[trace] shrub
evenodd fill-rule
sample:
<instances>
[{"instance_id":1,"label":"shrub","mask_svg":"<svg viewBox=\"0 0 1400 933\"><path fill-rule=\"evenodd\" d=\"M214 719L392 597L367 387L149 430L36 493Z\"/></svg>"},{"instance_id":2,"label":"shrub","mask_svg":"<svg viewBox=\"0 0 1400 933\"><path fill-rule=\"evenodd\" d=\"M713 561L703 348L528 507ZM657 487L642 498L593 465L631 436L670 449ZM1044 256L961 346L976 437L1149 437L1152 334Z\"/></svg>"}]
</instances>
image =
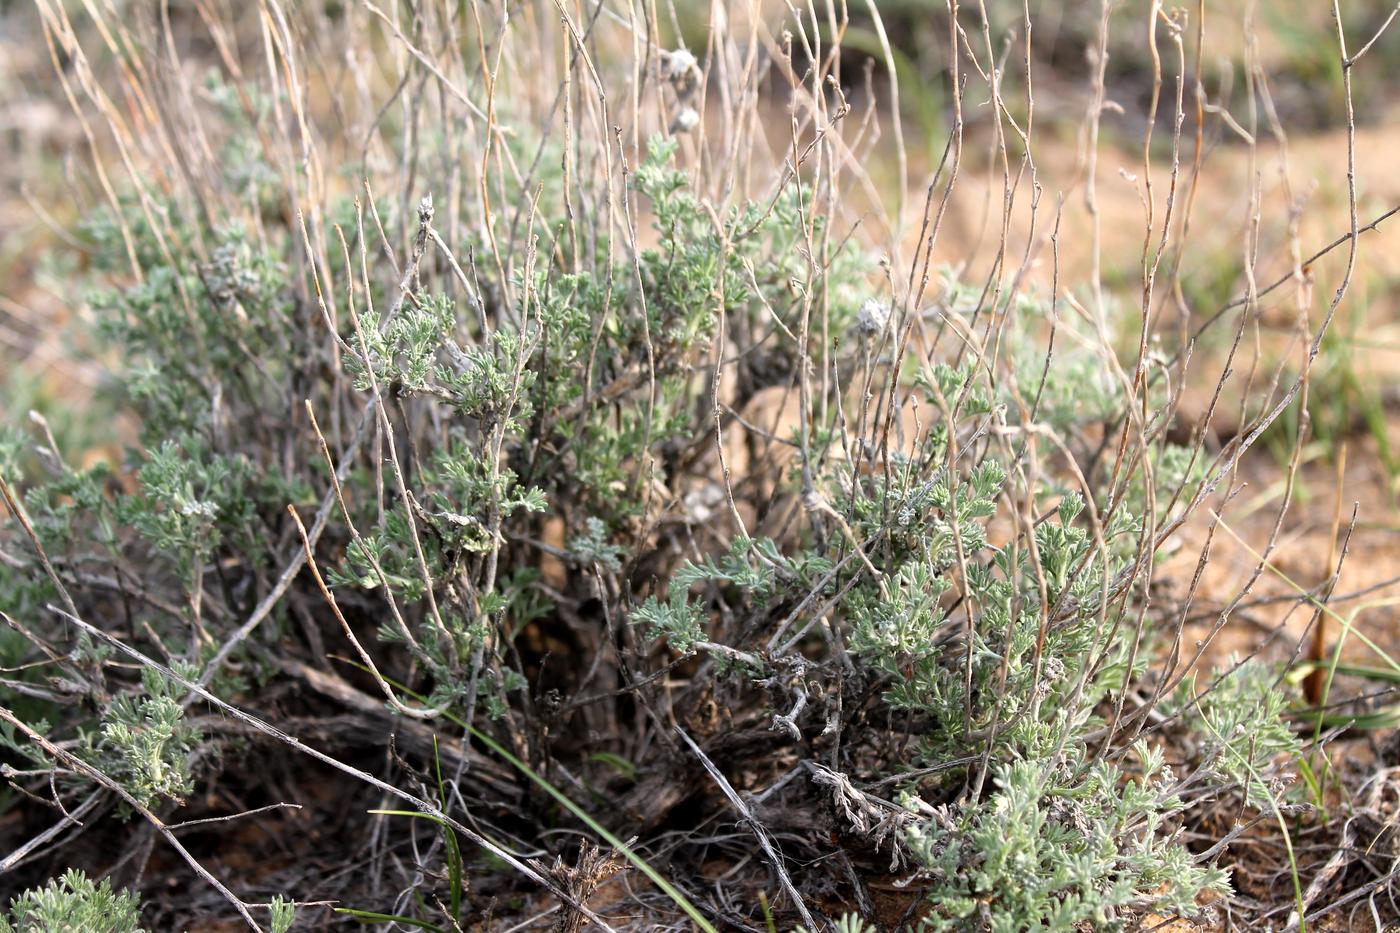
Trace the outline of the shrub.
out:
<instances>
[{"instance_id":1,"label":"shrub","mask_svg":"<svg viewBox=\"0 0 1400 933\"><path fill-rule=\"evenodd\" d=\"M808 112L775 158L748 131L765 70L703 77L691 53L584 36L562 7L530 6L531 23L564 20L558 57L517 47L513 24L474 5L473 42L457 14L415 10L412 38L381 13L304 10L266 35L269 77L214 76L190 115L152 114L143 166L81 224L91 311L111 359L112 393L139 425L122 462L89 466L42 433L0 434L0 472L13 521L0 535L1 653L18 676L0 685L7 752L70 798L79 786L68 753L127 794L172 844L171 816L212 821L203 786L282 809L281 786L344 812L335 860L372 838L368 875L321 879L357 918L444 930L524 911L522 877L560 900L560 930L582 921L589 896L621 863L559 860L567 833L605 839L654 885L633 895L643 923L745 921L765 882L748 878L701 905L701 885L676 885L721 854L752 857L747 837L701 834L718 805L738 808L800 921L814 892L859 903L862 871L886 859L919 881L926 929L1123 928L1149 912L1196 916L1230 892L1228 869L1195 853L1183 832L1201 798L1264 807L1296 752L1281 696L1249 665L1200 696L1180 690L1183 623L1160 612L1152 586L1165 546L1236 465L1243 448L1167 441L1190 346L1114 345L1110 302L1084 303L1009 266L1006 241L988 277L930 261L939 218L932 187L917 248L865 231L842 122L851 108L830 59L788 89ZM331 77L301 70L314 36L394 48L402 84L372 108ZM136 900L72 874L15 902L14 919L101 917L133 930ZM132 99L168 101L167 76L133 66L160 52L135 41L120 54ZM270 870L222 894L251 923L251 895L310 883L303 873ZM726 128L716 140L698 132L705 81L725 81ZM561 82L557 107L495 84L535 73ZM170 163L156 132L182 134L208 175ZM788 831L770 833L749 808L783 791ZM807 876L792 880L771 839L806 855ZM332 141L341 117L365 132L360 153ZM265 816L294 852L305 858L305 834ZM299 781L280 781L287 747L306 757ZM1165 766L1164 745L1189 751L1181 781ZM303 78L336 100L328 113L312 109ZM384 174L351 196L334 177ZM790 34L772 73L799 65ZM281 896L270 901L274 929L293 918ZM1270 394L1258 429L1286 407ZM81 55L80 36L62 33L65 55ZM724 783L741 770L747 798Z\"/></svg>"}]
</instances>

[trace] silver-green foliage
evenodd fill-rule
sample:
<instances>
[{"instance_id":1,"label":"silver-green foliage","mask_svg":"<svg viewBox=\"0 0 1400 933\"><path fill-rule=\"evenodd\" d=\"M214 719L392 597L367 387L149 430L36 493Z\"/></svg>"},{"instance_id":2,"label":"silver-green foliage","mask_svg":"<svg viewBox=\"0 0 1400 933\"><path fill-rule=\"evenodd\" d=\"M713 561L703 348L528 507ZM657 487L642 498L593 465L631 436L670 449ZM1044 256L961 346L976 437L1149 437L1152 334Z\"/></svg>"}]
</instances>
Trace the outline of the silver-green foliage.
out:
<instances>
[{"instance_id":1,"label":"silver-green foliage","mask_svg":"<svg viewBox=\"0 0 1400 933\"><path fill-rule=\"evenodd\" d=\"M992 794L976 805L937 812L909 832L909 844L931 877L930 910L922 928L936 931L981 930L1004 933L1030 929L1070 930L1087 923L1094 929L1123 929L1135 907L1190 914L1199 910L1195 900L1202 892L1227 893L1227 873L1216 867L1196 864L1188 851L1173 841L1169 821L1184 805L1166 789L1161 752L1138 747L1142 771L1133 777L1101 762L1082 770L1076 762L1018 761L998 769Z\"/></svg>"},{"instance_id":2,"label":"silver-green foliage","mask_svg":"<svg viewBox=\"0 0 1400 933\"><path fill-rule=\"evenodd\" d=\"M0 916L0 933L146 933L139 925L139 904L136 894L129 892L113 892L107 878L95 884L82 871L71 869L42 887L26 890L10 901L8 916Z\"/></svg>"},{"instance_id":3,"label":"silver-green foliage","mask_svg":"<svg viewBox=\"0 0 1400 933\"><path fill-rule=\"evenodd\" d=\"M1265 808L1282 796L1284 787L1272 773L1272 764L1281 757L1294 761L1301 752L1300 740L1283 718L1288 702L1279 687L1277 673L1261 662L1251 660L1227 669L1193 704L1194 680L1183 685L1173 702L1165 705L1168 711L1180 710L1199 745L1198 756L1204 766L1228 784L1239 786L1249 806Z\"/></svg>"},{"instance_id":4,"label":"silver-green foliage","mask_svg":"<svg viewBox=\"0 0 1400 933\"><path fill-rule=\"evenodd\" d=\"M202 738L200 732L186 721L180 702L180 689L153 669L143 669L141 691L124 693L114 698L103 716L100 733L90 744L88 755L143 805L149 805L158 798L178 799L191 792L190 756ZM184 665L182 673L190 677L198 672Z\"/></svg>"}]
</instances>

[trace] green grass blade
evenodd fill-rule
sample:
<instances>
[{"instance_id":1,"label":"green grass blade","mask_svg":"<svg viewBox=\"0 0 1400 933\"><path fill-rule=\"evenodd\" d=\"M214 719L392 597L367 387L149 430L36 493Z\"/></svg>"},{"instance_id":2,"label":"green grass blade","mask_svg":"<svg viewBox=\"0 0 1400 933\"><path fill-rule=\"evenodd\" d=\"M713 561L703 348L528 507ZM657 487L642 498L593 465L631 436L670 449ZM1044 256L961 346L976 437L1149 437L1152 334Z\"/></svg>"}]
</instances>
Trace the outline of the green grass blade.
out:
<instances>
[{"instance_id":1,"label":"green grass blade","mask_svg":"<svg viewBox=\"0 0 1400 933\"><path fill-rule=\"evenodd\" d=\"M447 933L443 928L434 924L407 916L386 914L349 908L335 908L335 913L346 915L354 918L364 923L381 923L392 922L414 927L436 933Z\"/></svg>"}]
</instances>

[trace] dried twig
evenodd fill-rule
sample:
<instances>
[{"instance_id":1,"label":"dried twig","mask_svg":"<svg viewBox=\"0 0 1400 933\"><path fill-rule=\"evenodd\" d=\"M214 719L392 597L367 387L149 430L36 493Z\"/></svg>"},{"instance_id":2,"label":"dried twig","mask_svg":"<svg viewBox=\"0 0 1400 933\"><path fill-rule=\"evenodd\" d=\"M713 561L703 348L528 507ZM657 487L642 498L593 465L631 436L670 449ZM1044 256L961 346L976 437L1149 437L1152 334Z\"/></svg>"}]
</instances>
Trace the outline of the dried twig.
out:
<instances>
[{"instance_id":1,"label":"dried twig","mask_svg":"<svg viewBox=\"0 0 1400 933\"><path fill-rule=\"evenodd\" d=\"M784 859L761 822L756 819L751 810L716 766L683 729L677 726L676 732L699 760L728 800L751 830L765 854L779 881L809 930L822 929L809 911L787 872Z\"/></svg>"}]
</instances>

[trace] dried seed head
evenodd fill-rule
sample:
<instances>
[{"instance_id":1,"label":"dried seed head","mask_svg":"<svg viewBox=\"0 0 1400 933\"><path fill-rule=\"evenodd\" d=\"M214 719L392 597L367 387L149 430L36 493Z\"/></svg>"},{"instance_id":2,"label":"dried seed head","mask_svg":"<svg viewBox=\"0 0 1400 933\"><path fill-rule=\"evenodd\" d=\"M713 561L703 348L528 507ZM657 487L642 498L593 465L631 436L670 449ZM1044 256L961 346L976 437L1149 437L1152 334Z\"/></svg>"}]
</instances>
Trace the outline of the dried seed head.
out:
<instances>
[{"instance_id":1,"label":"dried seed head","mask_svg":"<svg viewBox=\"0 0 1400 933\"><path fill-rule=\"evenodd\" d=\"M694 55L688 49L680 48L672 51L662 51L661 56L661 68L663 77L669 81L674 81L683 76L690 70L697 67L697 61Z\"/></svg>"},{"instance_id":2,"label":"dried seed head","mask_svg":"<svg viewBox=\"0 0 1400 933\"><path fill-rule=\"evenodd\" d=\"M678 96L682 99L688 98L700 84L702 77L696 57L688 49L680 48L672 51L663 51L660 56L660 67L661 77L672 85Z\"/></svg>"},{"instance_id":3,"label":"dried seed head","mask_svg":"<svg viewBox=\"0 0 1400 933\"><path fill-rule=\"evenodd\" d=\"M856 323L856 328L861 337L872 337L882 332L887 325L890 317L890 306L876 298L870 298L865 301L859 310Z\"/></svg>"}]
</instances>

